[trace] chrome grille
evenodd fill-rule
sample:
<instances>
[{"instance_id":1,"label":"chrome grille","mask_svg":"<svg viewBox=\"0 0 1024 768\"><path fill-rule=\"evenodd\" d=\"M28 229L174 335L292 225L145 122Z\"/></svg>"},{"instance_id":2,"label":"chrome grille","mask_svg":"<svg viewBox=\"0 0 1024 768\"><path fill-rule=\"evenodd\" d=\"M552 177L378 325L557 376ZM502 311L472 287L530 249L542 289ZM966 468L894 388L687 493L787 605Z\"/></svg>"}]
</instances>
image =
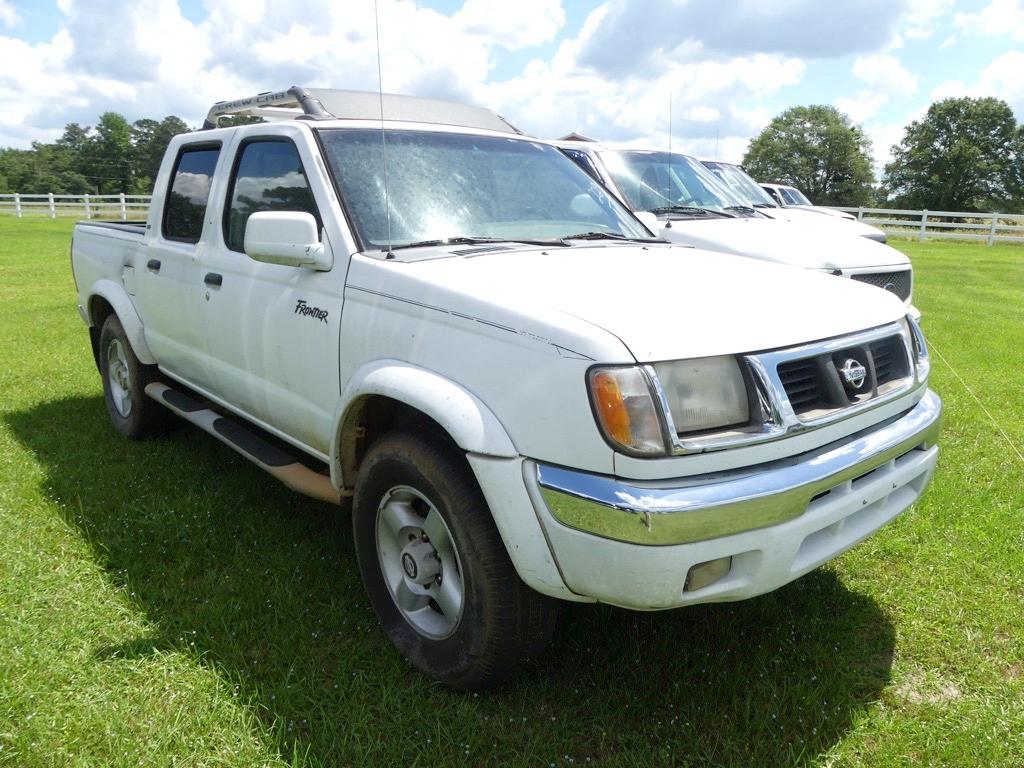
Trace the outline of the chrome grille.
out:
<instances>
[{"instance_id":1,"label":"chrome grille","mask_svg":"<svg viewBox=\"0 0 1024 768\"><path fill-rule=\"evenodd\" d=\"M890 291L905 301L911 296L912 274L911 270L902 270L902 271L857 274L851 275L851 279Z\"/></svg>"},{"instance_id":2,"label":"chrome grille","mask_svg":"<svg viewBox=\"0 0 1024 768\"><path fill-rule=\"evenodd\" d=\"M800 418L816 418L872 399L902 384L910 373L909 362L903 337L897 334L880 338L805 358L782 362L777 367L777 374L794 413ZM849 360L866 369L861 385L845 380L840 371Z\"/></svg>"}]
</instances>

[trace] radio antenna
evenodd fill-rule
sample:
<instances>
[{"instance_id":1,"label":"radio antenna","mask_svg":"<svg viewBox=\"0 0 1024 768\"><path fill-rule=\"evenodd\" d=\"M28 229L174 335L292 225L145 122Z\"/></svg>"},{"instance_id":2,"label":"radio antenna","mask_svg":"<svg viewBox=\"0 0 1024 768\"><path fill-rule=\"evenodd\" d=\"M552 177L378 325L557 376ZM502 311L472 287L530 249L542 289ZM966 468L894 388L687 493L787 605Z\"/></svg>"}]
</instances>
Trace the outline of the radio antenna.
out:
<instances>
[{"instance_id":1,"label":"radio antenna","mask_svg":"<svg viewBox=\"0 0 1024 768\"><path fill-rule=\"evenodd\" d=\"M388 180L386 150L386 138L384 124L383 93L379 23L378 0L374 0L375 23L378 77L378 87L381 133L382 161L387 241L387 252L385 258L394 258L392 251L391 220L388 187Z\"/></svg>"}]
</instances>

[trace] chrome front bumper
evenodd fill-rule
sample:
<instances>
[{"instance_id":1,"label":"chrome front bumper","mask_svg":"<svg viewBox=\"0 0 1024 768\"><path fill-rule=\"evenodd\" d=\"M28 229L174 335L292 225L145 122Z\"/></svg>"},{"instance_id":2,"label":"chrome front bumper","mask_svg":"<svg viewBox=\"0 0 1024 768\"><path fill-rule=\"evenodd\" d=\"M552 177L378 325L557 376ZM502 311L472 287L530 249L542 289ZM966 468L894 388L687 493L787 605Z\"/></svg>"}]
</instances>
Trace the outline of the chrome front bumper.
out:
<instances>
[{"instance_id":1,"label":"chrome front bumper","mask_svg":"<svg viewBox=\"0 0 1024 768\"><path fill-rule=\"evenodd\" d=\"M797 457L733 473L657 483L636 484L610 477L536 463L536 483L549 514L562 525L604 538L643 545L675 545L709 540L785 523L806 513L813 502L831 494L845 494L871 478L875 486L887 472L893 474L892 490L899 488L897 465L911 451L932 451L940 432L941 400L930 389L910 411L880 428L872 428L852 438Z\"/></svg>"}]
</instances>

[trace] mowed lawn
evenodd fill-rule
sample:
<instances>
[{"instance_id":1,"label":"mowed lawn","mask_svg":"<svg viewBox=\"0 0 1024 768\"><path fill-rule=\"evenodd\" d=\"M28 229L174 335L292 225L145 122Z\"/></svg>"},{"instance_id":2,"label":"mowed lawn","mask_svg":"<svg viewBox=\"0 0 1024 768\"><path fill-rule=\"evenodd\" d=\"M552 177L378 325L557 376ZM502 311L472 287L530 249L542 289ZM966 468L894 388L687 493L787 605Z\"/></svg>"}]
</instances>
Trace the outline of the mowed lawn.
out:
<instances>
[{"instance_id":1,"label":"mowed lawn","mask_svg":"<svg viewBox=\"0 0 1024 768\"><path fill-rule=\"evenodd\" d=\"M1024 247L897 242L915 261L917 302L933 349L933 383L947 404L942 454L935 482L919 505L839 560L775 593L740 603L645 615L605 607L567 606L549 653L515 683L489 695L460 695L435 686L406 667L378 628L359 582L347 515L292 493L209 437L187 427L166 440L137 444L120 439L109 425L83 325L77 316L68 256L70 221L0 220L0 766L496 765L1021 766L1024 757L1024 468L1007 443L1024 444ZM1005 430L1005 439L935 352L940 351Z\"/></svg>"}]
</instances>

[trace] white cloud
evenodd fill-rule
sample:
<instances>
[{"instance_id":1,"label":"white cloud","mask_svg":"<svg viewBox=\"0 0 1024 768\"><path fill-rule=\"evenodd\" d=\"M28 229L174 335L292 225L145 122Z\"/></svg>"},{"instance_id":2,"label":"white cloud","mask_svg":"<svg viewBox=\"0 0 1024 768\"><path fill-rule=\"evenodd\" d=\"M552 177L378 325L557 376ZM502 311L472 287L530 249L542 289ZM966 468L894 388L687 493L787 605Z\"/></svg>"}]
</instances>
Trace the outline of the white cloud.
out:
<instances>
[{"instance_id":1,"label":"white cloud","mask_svg":"<svg viewBox=\"0 0 1024 768\"><path fill-rule=\"evenodd\" d=\"M467 0L454 17L454 21L467 33L482 35L511 50L515 50L552 41L565 23L565 16L560 0L520 0L496 3L489 0Z\"/></svg>"},{"instance_id":2,"label":"white cloud","mask_svg":"<svg viewBox=\"0 0 1024 768\"><path fill-rule=\"evenodd\" d=\"M951 11L954 5L953 0L910 0L906 21L906 25L903 32L907 37L914 39L924 39L930 37L937 29L941 20Z\"/></svg>"},{"instance_id":3,"label":"white cloud","mask_svg":"<svg viewBox=\"0 0 1024 768\"><path fill-rule=\"evenodd\" d=\"M840 97L835 99L834 104L837 109L849 116L854 123L863 123L875 116L888 101L888 95L883 93L873 93L869 91L862 91L851 97Z\"/></svg>"},{"instance_id":4,"label":"white cloud","mask_svg":"<svg viewBox=\"0 0 1024 768\"><path fill-rule=\"evenodd\" d=\"M857 58L852 66L852 73L859 79L876 89L889 93L897 93L905 95L910 95L917 91L918 83L918 77L907 70L894 55L886 54L881 54Z\"/></svg>"},{"instance_id":5,"label":"white cloud","mask_svg":"<svg viewBox=\"0 0 1024 768\"><path fill-rule=\"evenodd\" d=\"M1019 119L1024 117L1024 79L1020 76L1024 69L1024 50L1011 50L992 60L973 84L966 84L960 80L954 80L943 82L930 93L932 101L966 96L975 97L991 96L1004 100L1013 108Z\"/></svg>"},{"instance_id":6,"label":"white cloud","mask_svg":"<svg viewBox=\"0 0 1024 768\"><path fill-rule=\"evenodd\" d=\"M1010 35L1015 40L1024 41L1024 2L1020 0L993 0L978 13L957 13L954 18L954 22L957 27L966 33L988 36L997 36Z\"/></svg>"},{"instance_id":7,"label":"white cloud","mask_svg":"<svg viewBox=\"0 0 1024 768\"><path fill-rule=\"evenodd\" d=\"M0 0L0 25L12 28L20 24L22 20L16 8L7 0Z\"/></svg>"}]
</instances>

